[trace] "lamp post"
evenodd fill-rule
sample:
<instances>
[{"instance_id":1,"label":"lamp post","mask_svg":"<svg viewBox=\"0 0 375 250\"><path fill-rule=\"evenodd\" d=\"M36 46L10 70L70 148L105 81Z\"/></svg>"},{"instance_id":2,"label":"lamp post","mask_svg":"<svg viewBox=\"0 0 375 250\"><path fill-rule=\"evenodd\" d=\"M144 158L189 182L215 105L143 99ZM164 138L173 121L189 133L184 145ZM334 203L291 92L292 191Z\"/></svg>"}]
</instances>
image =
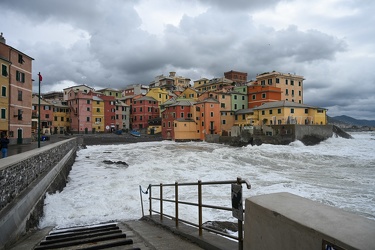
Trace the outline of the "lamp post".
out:
<instances>
[{"instance_id":1,"label":"lamp post","mask_svg":"<svg viewBox=\"0 0 375 250\"><path fill-rule=\"evenodd\" d=\"M40 71L38 74L39 78L38 76L39 81L38 92L38 148L40 148L40 114L41 116L40 111L40 86L42 79L42 75L41 77Z\"/></svg>"}]
</instances>

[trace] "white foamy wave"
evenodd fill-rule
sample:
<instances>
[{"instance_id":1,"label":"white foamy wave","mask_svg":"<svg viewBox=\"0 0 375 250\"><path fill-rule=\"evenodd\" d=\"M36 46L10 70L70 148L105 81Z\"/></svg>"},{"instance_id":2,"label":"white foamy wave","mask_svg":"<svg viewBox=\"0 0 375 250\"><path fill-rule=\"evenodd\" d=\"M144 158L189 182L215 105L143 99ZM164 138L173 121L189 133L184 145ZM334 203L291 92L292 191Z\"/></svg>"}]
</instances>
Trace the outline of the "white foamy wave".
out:
<instances>
[{"instance_id":1,"label":"white foamy wave","mask_svg":"<svg viewBox=\"0 0 375 250\"><path fill-rule=\"evenodd\" d=\"M89 146L84 150L78 151L76 161L69 176L69 181L62 192L47 196L45 202L45 214L40 223L40 227L51 226L64 227L116 220L137 219L141 217L141 209L139 185L145 190L149 184L184 182L227 180L235 180L238 176L249 179L252 185L252 190L244 190L244 197L277 192L288 192L375 219L375 155L373 151L375 144L374 136L368 132L361 134L353 134L354 140L332 137L316 146L303 146L299 140L288 145L268 145L240 147L240 148L202 142L175 143L171 141L138 143L121 145ZM203 189L206 201L230 207L230 187L205 187ZM231 215L225 212L213 213L209 210L204 212L204 220L230 219ZM185 219L193 221L197 219L196 209L180 208ZM180 196L195 202L197 189L184 189L186 193L180 193ZM104 164L104 160L127 162L128 167ZM147 197L143 196L145 211L148 207ZM173 190L165 190L165 195L173 195ZM173 206L165 206L173 213Z\"/></svg>"}]
</instances>

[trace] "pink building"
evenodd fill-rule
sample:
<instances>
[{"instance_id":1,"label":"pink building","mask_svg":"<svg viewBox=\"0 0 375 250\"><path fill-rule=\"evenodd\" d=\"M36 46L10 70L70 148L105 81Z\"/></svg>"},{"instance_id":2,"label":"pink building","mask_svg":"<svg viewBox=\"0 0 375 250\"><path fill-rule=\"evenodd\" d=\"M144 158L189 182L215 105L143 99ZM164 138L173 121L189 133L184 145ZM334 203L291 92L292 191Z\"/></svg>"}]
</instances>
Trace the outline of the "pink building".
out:
<instances>
[{"instance_id":1,"label":"pink building","mask_svg":"<svg viewBox=\"0 0 375 250\"><path fill-rule=\"evenodd\" d=\"M92 94L80 91L70 90L67 94L68 104L71 109L71 127L70 131L74 133L87 133L92 132L92 123L91 119L92 115Z\"/></svg>"}]
</instances>

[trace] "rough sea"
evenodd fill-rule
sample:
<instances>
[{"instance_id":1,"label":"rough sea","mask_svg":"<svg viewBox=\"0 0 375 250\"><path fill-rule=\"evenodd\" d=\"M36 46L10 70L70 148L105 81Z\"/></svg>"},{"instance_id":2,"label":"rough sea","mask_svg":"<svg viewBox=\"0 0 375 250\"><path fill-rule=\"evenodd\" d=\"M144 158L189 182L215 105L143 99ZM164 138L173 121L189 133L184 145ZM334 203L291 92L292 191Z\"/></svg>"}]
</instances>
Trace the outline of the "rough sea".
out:
<instances>
[{"instance_id":1,"label":"rough sea","mask_svg":"<svg viewBox=\"0 0 375 250\"><path fill-rule=\"evenodd\" d=\"M134 143L132 144L89 146L85 149L78 151L76 160L70 173L67 185L62 192L46 196L44 214L39 227L53 226L58 228L112 221L140 219L142 215L139 185L145 191L150 184L185 182L236 180L237 176L250 180L252 187L249 191L244 187L243 198L264 194L280 192L288 192L375 220L375 132L363 132L351 134L355 139L331 138L315 146L305 146L297 140L289 145L272 145L264 144L260 146L235 147L203 142L194 142L178 143L171 141ZM231 207L231 185L224 186L203 186L203 204ZM235 221L230 212L205 209L203 213L203 221L216 220ZM180 206L180 218L197 223L197 207ZM187 201L196 202L197 189L190 187L180 187L179 198ZM164 198L173 198L173 188L165 188ZM148 200L146 195L143 195L144 214L148 214ZM105 164L105 160L126 162L128 166L117 164ZM164 206L165 211L173 216L173 205ZM153 195L158 191L153 189ZM154 206L158 210L157 202Z\"/></svg>"}]
</instances>

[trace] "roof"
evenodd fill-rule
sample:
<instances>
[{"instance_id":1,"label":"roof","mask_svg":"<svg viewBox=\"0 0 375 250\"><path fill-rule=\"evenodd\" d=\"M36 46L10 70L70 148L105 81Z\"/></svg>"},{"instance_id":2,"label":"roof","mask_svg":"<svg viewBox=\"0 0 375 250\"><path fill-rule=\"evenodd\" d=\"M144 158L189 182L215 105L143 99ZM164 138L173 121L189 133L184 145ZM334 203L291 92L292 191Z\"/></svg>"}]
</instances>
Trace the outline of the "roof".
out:
<instances>
[{"instance_id":1,"label":"roof","mask_svg":"<svg viewBox=\"0 0 375 250\"><path fill-rule=\"evenodd\" d=\"M103 99L102 99L97 96L93 96L93 101L103 101Z\"/></svg>"},{"instance_id":2,"label":"roof","mask_svg":"<svg viewBox=\"0 0 375 250\"><path fill-rule=\"evenodd\" d=\"M168 105L169 107L174 106L191 106L196 103L196 102L188 100L180 100L176 101L177 102L170 104L172 105Z\"/></svg>"},{"instance_id":3,"label":"roof","mask_svg":"<svg viewBox=\"0 0 375 250\"><path fill-rule=\"evenodd\" d=\"M143 97L136 99L133 100L136 101L143 100L148 101L158 101L152 97L147 96L143 96Z\"/></svg>"},{"instance_id":4,"label":"roof","mask_svg":"<svg viewBox=\"0 0 375 250\"><path fill-rule=\"evenodd\" d=\"M196 103L219 103L219 101L213 98L207 98L203 100Z\"/></svg>"},{"instance_id":5,"label":"roof","mask_svg":"<svg viewBox=\"0 0 375 250\"><path fill-rule=\"evenodd\" d=\"M254 108L254 110L258 110L265 109L283 107L302 108L310 108L321 109L318 107L312 106L298 103L294 102L286 101L276 101L272 102L268 102L258 107Z\"/></svg>"},{"instance_id":6,"label":"roof","mask_svg":"<svg viewBox=\"0 0 375 250\"><path fill-rule=\"evenodd\" d=\"M254 109L250 108L252 109L242 109L235 111L235 114L247 114L255 112L254 111Z\"/></svg>"}]
</instances>

